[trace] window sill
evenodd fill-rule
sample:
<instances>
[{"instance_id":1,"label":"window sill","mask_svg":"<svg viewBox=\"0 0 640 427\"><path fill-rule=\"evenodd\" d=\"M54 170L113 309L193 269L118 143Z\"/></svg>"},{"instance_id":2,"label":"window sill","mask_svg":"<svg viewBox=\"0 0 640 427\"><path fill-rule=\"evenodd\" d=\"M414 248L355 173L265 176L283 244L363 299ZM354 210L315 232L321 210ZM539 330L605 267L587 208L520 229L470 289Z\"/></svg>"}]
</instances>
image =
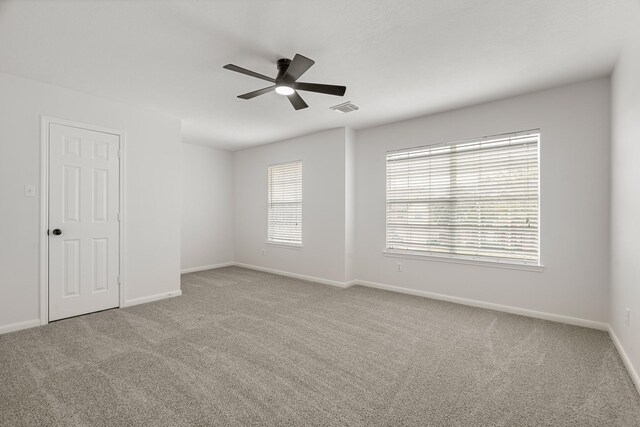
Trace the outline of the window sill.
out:
<instances>
[{"instance_id":1,"label":"window sill","mask_svg":"<svg viewBox=\"0 0 640 427\"><path fill-rule=\"evenodd\" d=\"M277 247L281 247L291 249L295 249L299 250L303 249L303 245L301 244L289 243L279 242L267 241L266 240L265 245Z\"/></svg>"},{"instance_id":2,"label":"window sill","mask_svg":"<svg viewBox=\"0 0 640 427\"><path fill-rule=\"evenodd\" d=\"M453 256L399 252L384 250L382 255L389 257L415 259L419 260L463 264L490 267L538 272L543 272L545 267L542 265L524 264L515 262L505 261L499 261L468 258L462 258Z\"/></svg>"}]
</instances>

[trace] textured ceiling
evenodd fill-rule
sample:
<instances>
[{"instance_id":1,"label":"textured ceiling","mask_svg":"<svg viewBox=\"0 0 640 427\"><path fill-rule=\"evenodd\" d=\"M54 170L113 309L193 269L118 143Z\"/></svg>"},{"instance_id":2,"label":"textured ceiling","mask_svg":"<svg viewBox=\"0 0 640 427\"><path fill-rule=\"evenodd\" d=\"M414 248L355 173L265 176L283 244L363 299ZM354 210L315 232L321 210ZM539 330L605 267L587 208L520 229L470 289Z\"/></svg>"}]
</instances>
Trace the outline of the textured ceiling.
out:
<instances>
[{"instance_id":1,"label":"textured ceiling","mask_svg":"<svg viewBox=\"0 0 640 427\"><path fill-rule=\"evenodd\" d=\"M208 1L204 0L146 1L22 1L0 1L0 71L38 80L167 113L183 120L183 141L236 149L338 126L365 127L609 74L614 64L627 29L627 18L637 7L635 0L424 0ZM347 85L347 94L342 98L306 92L301 93L311 108L295 112L287 100L273 93L247 101L235 98L240 94L267 86L266 82L221 69L230 62L274 77L276 73L275 61L281 57L292 57L297 52L317 61L300 81ZM361 107L359 111L343 115L329 110L330 106L349 100Z\"/></svg>"}]
</instances>

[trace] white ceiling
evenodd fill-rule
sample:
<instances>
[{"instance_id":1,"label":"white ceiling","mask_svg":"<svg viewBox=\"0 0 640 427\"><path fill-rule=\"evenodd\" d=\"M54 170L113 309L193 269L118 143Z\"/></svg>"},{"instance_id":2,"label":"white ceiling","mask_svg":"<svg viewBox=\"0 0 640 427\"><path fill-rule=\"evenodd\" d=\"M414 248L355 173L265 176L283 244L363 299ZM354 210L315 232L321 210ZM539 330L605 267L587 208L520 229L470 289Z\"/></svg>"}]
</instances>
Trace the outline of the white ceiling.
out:
<instances>
[{"instance_id":1,"label":"white ceiling","mask_svg":"<svg viewBox=\"0 0 640 427\"><path fill-rule=\"evenodd\" d=\"M183 141L236 149L338 126L365 127L609 74L617 57L635 0L364 0L267 1L263 0L214 1L198 0L153 1L0 1L0 71L38 80L167 113L183 119ZM222 69L228 62L275 77L275 61L282 56L292 58L296 52L314 59L316 63L299 81L347 85L345 98L301 92L310 107L296 112L287 100L274 93L246 101L235 96L267 86L266 82ZM349 100L361 107L359 111L343 115L329 110L330 106Z\"/></svg>"}]
</instances>

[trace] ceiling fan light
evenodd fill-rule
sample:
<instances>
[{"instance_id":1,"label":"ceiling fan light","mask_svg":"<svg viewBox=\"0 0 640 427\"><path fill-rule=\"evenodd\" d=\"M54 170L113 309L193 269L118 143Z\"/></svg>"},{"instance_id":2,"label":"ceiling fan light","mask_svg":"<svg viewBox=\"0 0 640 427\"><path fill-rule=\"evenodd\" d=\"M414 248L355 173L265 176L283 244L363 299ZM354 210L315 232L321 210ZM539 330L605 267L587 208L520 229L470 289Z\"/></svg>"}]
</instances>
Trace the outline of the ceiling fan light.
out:
<instances>
[{"instance_id":1,"label":"ceiling fan light","mask_svg":"<svg viewBox=\"0 0 640 427\"><path fill-rule=\"evenodd\" d=\"M275 88L276 93L280 94L281 95L287 96L291 95L295 92L293 88L289 86L284 85L280 85Z\"/></svg>"}]
</instances>

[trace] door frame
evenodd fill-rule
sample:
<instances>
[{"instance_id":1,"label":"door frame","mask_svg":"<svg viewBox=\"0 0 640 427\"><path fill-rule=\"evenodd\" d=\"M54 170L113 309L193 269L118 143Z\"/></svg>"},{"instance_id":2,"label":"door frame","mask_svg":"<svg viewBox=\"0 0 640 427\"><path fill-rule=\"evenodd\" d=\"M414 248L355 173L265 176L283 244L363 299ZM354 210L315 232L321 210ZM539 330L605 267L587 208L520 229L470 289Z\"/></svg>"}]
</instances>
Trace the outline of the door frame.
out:
<instances>
[{"instance_id":1,"label":"door frame","mask_svg":"<svg viewBox=\"0 0 640 427\"><path fill-rule=\"evenodd\" d=\"M40 115L41 126L40 130L41 142L41 161L40 170L41 174L40 201L40 308L40 325L49 324L49 254L47 230L49 229L49 145L50 125L55 124L115 135L119 137L120 148L119 165L119 202L120 206L119 241L119 307L125 307L125 289L126 285L125 264L125 226L126 222L125 185L126 132L119 130L47 116Z\"/></svg>"}]
</instances>

